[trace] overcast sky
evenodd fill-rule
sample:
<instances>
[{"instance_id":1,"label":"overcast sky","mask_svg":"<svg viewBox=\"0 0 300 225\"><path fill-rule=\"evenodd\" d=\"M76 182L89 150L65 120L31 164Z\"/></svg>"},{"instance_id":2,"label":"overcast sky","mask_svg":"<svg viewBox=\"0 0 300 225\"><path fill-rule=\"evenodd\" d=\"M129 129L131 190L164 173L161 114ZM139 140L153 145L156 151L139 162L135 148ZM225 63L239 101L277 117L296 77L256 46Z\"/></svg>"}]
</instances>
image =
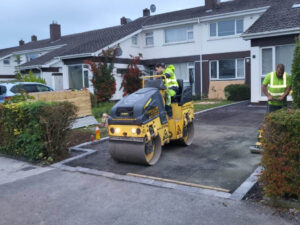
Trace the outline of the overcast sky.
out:
<instances>
[{"instance_id":1,"label":"overcast sky","mask_svg":"<svg viewBox=\"0 0 300 225\"><path fill-rule=\"evenodd\" d=\"M102 28L117 25L119 25L121 16L124 16L133 19L140 17L144 8L149 8L151 4L155 4L157 8L155 14L200 6L204 4L204 0L186 0L182 1L166 0L9 0L7 1L1 0L0 9L0 49L18 45L18 41L22 39L26 42L30 41L31 35L36 34L39 40L49 38L49 25L52 21L56 21L61 25L62 35L70 34Z\"/></svg>"}]
</instances>

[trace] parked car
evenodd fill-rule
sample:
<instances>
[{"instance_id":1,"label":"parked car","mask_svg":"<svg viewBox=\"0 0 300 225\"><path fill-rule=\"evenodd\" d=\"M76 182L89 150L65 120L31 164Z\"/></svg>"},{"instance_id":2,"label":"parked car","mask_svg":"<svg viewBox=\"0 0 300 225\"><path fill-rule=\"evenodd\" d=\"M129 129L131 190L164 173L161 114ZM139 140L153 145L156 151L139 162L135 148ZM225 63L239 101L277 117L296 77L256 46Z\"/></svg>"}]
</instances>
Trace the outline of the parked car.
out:
<instances>
[{"instance_id":1,"label":"parked car","mask_svg":"<svg viewBox=\"0 0 300 225\"><path fill-rule=\"evenodd\" d=\"M11 98L12 96L20 94L23 91L27 93L37 92L41 92L54 91L52 88L46 85L40 83L30 82L16 82L12 83L0 83L0 103L2 103L6 101L4 100Z\"/></svg>"}]
</instances>

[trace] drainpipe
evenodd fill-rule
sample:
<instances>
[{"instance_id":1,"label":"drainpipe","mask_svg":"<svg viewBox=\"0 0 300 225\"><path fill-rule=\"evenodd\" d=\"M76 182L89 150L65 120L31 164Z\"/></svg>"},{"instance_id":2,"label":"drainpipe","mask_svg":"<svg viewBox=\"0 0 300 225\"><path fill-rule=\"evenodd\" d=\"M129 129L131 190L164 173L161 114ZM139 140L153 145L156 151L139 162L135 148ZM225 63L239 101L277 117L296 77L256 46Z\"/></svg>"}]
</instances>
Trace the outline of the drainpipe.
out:
<instances>
[{"instance_id":1,"label":"drainpipe","mask_svg":"<svg viewBox=\"0 0 300 225\"><path fill-rule=\"evenodd\" d=\"M200 60L199 64L200 68L199 67L200 71L200 97L202 100L203 92L203 75L202 60L201 45L201 34L199 40L200 41L199 48L199 52ZM200 24L200 18L198 18L198 21L199 29L201 29Z\"/></svg>"},{"instance_id":2,"label":"drainpipe","mask_svg":"<svg viewBox=\"0 0 300 225\"><path fill-rule=\"evenodd\" d=\"M42 71L41 67L36 67L36 70L37 68L40 72L40 78L42 75Z\"/></svg>"},{"instance_id":3,"label":"drainpipe","mask_svg":"<svg viewBox=\"0 0 300 225\"><path fill-rule=\"evenodd\" d=\"M200 96L202 100L203 92L203 70L202 59L202 55L200 52L200 83L201 81L200 86L200 95L202 96Z\"/></svg>"}]
</instances>

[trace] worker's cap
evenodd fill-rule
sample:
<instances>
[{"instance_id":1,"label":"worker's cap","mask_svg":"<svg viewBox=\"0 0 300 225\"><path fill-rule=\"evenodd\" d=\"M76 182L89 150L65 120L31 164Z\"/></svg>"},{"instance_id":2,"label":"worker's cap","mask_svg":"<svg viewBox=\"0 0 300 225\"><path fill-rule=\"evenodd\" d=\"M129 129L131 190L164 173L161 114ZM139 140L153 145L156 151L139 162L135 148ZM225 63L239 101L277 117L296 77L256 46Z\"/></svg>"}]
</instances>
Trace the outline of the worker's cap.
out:
<instances>
[{"instance_id":1,"label":"worker's cap","mask_svg":"<svg viewBox=\"0 0 300 225\"><path fill-rule=\"evenodd\" d=\"M164 67L166 67L165 63L157 63L155 66L155 68L160 67L166 68Z\"/></svg>"}]
</instances>

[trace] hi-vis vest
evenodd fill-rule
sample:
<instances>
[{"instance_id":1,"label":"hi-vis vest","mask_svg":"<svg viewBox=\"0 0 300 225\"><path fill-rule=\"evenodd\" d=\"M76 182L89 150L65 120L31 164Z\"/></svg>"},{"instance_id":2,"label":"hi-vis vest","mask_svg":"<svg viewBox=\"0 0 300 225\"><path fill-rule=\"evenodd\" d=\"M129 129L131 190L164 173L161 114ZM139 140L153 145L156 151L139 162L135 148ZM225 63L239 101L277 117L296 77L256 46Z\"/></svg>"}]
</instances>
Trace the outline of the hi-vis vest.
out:
<instances>
[{"instance_id":1,"label":"hi-vis vest","mask_svg":"<svg viewBox=\"0 0 300 225\"><path fill-rule=\"evenodd\" d=\"M283 95L287 87L287 75L285 72L283 75L283 84L281 85L276 85L274 84L274 80L277 75L276 76L276 72L273 72L270 77L270 82L268 91L272 97L277 98Z\"/></svg>"},{"instance_id":2,"label":"hi-vis vest","mask_svg":"<svg viewBox=\"0 0 300 225\"><path fill-rule=\"evenodd\" d=\"M167 79L167 83L169 88L172 87L179 87L175 74L175 67L173 65L169 65L163 72L163 74L167 74L166 73L170 75L169 79L168 77Z\"/></svg>"}]
</instances>

